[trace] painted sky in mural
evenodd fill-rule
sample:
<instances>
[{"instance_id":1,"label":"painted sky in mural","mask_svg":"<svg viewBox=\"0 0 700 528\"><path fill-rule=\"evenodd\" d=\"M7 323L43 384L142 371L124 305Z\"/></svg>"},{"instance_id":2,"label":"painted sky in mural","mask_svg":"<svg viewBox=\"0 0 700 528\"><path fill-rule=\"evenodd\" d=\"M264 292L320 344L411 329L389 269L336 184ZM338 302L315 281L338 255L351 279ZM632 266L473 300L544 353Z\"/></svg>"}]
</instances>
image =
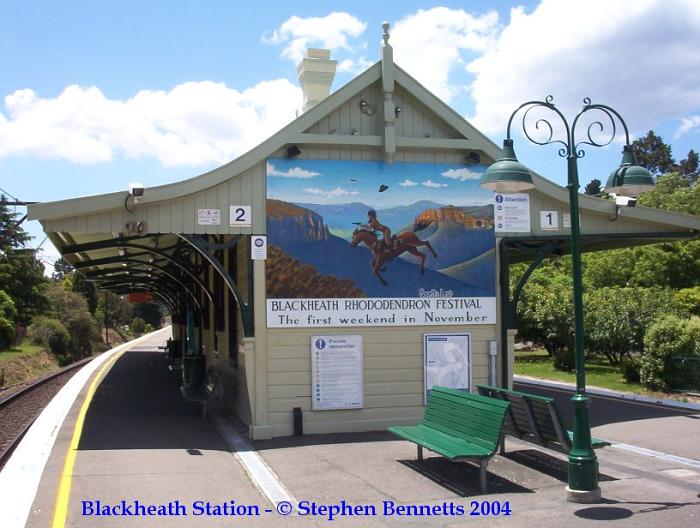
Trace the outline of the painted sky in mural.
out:
<instances>
[{"instance_id":1,"label":"painted sky in mural","mask_svg":"<svg viewBox=\"0 0 700 528\"><path fill-rule=\"evenodd\" d=\"M395 163L356 161L270 159L267 164L269 257L267 264L268 326L315 326L381 324L446 324L444 318L468 312L482 323L495 322L495 242L493 224L492 193L479 188L479 179L486 167L478 165ZM298 299L337 299L327 304L302 303ZM383 301L360 301L356 299L379 299ZM454 324L473 322L457 319ZM293 314L287 320L280 314Z\"/></svg>"}]
</instances>

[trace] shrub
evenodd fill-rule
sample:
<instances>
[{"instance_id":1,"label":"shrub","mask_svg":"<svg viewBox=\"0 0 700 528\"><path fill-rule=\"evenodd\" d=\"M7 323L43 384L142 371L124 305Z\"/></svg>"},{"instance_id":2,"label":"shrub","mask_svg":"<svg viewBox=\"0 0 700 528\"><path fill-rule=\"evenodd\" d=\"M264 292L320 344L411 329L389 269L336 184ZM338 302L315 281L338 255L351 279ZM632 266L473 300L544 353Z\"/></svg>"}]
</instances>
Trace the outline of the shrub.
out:
<instances>
[{"instance_id":1,"label":"shrub","mask_svg":"<svg viewBox=\"0 0 700 528\"><path fill-rule=\"evenodd\" d=\"M624 356L633 351L641 352L644 348L644 334L648 326L662 314L678 313L672 292L666 289L608 287L593 289L584 295L585 313L585 345L591 352L603 354L614 364L618 364Z\"/></svg>"},{"instance_id":2,"label":"shrub","mask_svg":"<svg viewBox=\"0 0 700 528\"><path fill-rule=\"evenodd\" d=\"M41 346L48 347L51 352L56 358L61 365L67 364L72 361L73 356L70 352L70 335L68 330L60 321L46 317L41 316L35 318L28 330L28 334L32 342Z\"/></svg>"},{"instance_id":3,"label":"shrub","mask_svg":"<svg viewBox=\"0 0 700 528\"><path fill-rule=\"evenodd\" d=\"M555 370L564 371L569 372L575 370L575 357L573 349L567 348L562 349L558 350L554 357L553 366Z\"/></svg>"},{"instance_id":4,"label":"shrub","mask_svg":"<svg viewBox=\"0 0 700 528\"><path fill-rule=\"evenodd\" d=\"M700 286L693 286L695 287L678 290L675 295L675 300L680 307L692 315L700 316Z\"/></svg>"},{"instance_id":5,"label":"shrub","mask_svg":"<svg viewBox=\"0 0 700 528\"><path fill-rule=\"evenodd\" d=\"M645 352L642 357L640 373L641 381L644 385L652 389L685 389L697 384L700 377L700 318L682 319L674 315L666 315L650 326L645 335Z\"/></svg>"},{"instance_id":6,"label":"shrub","mask_svg":"<svg viewBox=\"0 0 700 528\"><path fill-rule=\"evenodd\" d=\"M637 360L631 357L627 357L622 360L620 364L620 371L626 383L640 383L640 375L641 363Z\"/></svg>"},{"instance_id":7,"label":"shrub","mask_svg":"<svg viewBox=\"0 0 700 528\"><path fill-rule=\"evenodd\" d=\"M555 275L545 283L535 282L529 283L523 292L519 307L519 333L522 339L529 339L541 343L553 358L565 354L565 349L571 350L573 345L572 302L572 292L570 279L563 275Z\"/></svg>"},{"instance_id":8,"label":"shrub","mask_svg":"<svg viewBox=\"0 0 700 528\"><path fill-rule=\"evenodd\" d=\"M15 337L15 321L17 314L14 303L8 294L4 290L0 290L0 350L7 348L11 345Z\"/></svg>"}]
</instances>

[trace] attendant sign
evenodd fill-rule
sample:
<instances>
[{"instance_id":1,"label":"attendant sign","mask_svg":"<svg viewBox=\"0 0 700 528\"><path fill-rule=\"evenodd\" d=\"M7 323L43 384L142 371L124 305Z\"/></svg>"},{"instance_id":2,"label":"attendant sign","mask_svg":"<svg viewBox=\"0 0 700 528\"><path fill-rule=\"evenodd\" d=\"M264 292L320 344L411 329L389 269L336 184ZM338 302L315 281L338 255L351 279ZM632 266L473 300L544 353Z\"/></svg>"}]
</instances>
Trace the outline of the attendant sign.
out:
<instances>
[{"instance_id":1,"label":"attendant sign","mask_svg":"<svg viewBox=\"0 0 700 528\"><path fill-rule=\"evenodd\" d=\"M494 210L495 232L524 232L528 233L531 231L529 195L522 193L504 194L498 193L494 193Z\"/></svg>"}]
</instances>

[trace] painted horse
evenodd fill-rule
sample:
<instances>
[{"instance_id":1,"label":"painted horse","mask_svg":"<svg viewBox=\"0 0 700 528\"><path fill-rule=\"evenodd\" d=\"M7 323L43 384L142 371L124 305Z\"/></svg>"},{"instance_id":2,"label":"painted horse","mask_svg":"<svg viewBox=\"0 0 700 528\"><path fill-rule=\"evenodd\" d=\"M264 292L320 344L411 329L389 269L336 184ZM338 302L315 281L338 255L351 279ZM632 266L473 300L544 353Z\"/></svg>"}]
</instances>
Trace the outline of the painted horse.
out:
<instances>
[{"instance_id":1,"label":"painted horse","mask_svg":"<svg viewBox=\"0 0 700 528\"><path fill-rule=\"evenodd\" d=\"M388 285L387 281L382 277L380 271L383 271L383 265L392 260L406 251L420 258L420 271L424 274L424 264L426 255L415 248L419 247L426 246L432 253L436 259L437 255L429 242L420 240L414 232L407 231L396 235L396 240L389 241L390 245L388 248L384 241L379 238L374 230L368 226L362 225L353 231L351 246L354 247L363 242L372 252L373 258L371 262L372 272L384 286Z\"/></svg>"}]
</instances>

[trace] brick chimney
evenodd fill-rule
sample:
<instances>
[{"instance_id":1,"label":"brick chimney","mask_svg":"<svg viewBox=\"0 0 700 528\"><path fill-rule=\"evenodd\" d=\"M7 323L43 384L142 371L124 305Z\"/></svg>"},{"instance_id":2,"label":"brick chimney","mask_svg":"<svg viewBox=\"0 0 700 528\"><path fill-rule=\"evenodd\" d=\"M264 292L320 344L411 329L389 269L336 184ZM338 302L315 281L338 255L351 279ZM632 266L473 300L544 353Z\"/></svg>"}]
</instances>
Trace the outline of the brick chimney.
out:
<instances>
[{"instance_id":1,"label":"brick chimney","mask_svg":"<svg viewBox=\"0 0 700 528\"><path fill-rule=\"evenodd\" d=\"M337 61L330 59L330 50L312 48L308 48L304 56L297 66L297 73L303 93L304 100L303 104L302 111L306 111L324 99L329 95L332 82L336 71Z\"/></svg>"}]
</instances>

